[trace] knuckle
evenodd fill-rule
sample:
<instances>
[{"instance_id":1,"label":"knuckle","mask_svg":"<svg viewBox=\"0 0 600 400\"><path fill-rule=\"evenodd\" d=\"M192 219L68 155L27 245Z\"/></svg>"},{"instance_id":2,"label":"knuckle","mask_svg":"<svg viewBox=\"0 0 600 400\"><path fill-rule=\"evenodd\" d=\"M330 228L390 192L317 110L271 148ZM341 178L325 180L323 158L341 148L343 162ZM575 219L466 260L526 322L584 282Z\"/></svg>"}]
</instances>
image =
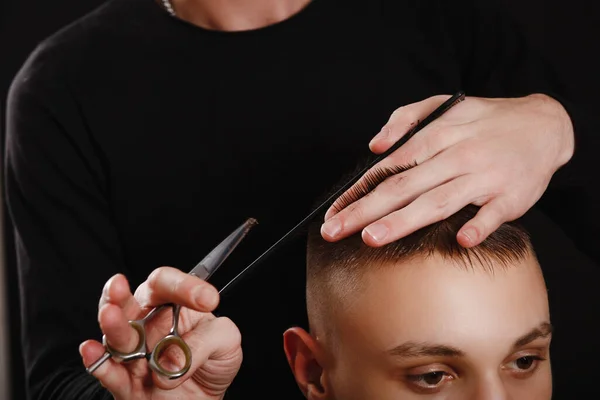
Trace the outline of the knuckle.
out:
<instances>
[{"instance_id":1,"label":"knuckle","mask_svg":"<svg viewBox=\"0 0 600 400\"><path fill-rule=\"evenodd\" d=\"M388 178L382 188L381 193L385 198L385 203L393 203L396 207L400 207L412 199L415 194L412 184L414 181L411 177L410 173L404 172Z\"/></svg>"},{"instance_id":2,"label":"knuckle","mask_svg":"<svg viewBox=\"0 0 600 400\"><path fill-rule=\"evenodd\" d=\"M472 204L478 207L481 207L492 201L494 199L495 195L491 190L483 190L481 194L473 198Z\"/></svg>"},{"instance_id":3,"label":"knuckle","mask_svg":"<svg viewBox=\"0 0 600 400\"><path fill-rule=\"evenodd\" d=\"M391 194L395 197L404 197L406 194L406 190L410 181L408 175L402 174L398 174L388 178L389 182L385 186L385 190L386 194Z\"/></svg>"},{"instance_id":4,"label":"knuckle","mask_svg":"<svg viewBox=\"0 0 600 400\"><path fill-rule=\"evenodd\" d=\"M452 96L448 94L441 94L439 95L433 95L431 99L437 102L439 102L441 103L447 100Z\"/></svg>"},{"instance_id":5,"label":"knuckle","mask_svg":"<svg viewBox=\"0 0 600 400\"><path fill-rule=\"evenodd\" d=\"M412 144L410 141L406 144L406 148L402 148L402 147L395 152L392 157L393 161L394 161L395 165L402 167L406 167L406 168L414 166L416 163L415 151L412 148Z\"/></svg>"},{"instance_id":6,"label":"knuckle","mask_svg":"<svg viewBox=\"0 0 600 400\"><path fill-rule=\"evenodd\" d=\"M452 193L446 190L440 190L432 196L433 207L435 211L436 216L441 219L445 219L449 217L451 212L450 207L451 202L453 197Z\"/></svg>"},{"instance_id":7,"label":"knuckle","mask_svg":"<svg viewBox=\"0 0 600 400\"><path fill-rule=\"evenodd\" d=\"M153 289L157 288L160 284L160 282L164 280L164 276L167 271L167 267L160 267L152 271L148 277L147 282L149 288Z\"/></svg>"},{"instance_id":8,"label":"knuckle","mask_svg":"<svg viewBox=\"0 0 600 400\"><path fill-rule=\"evenodd\" d=\"M504 198L494 204L496 210L495 214L496 218L496 224L499 225L507 221L516 219L521 216L520 209L521 200L517 194L509 194L504 196Z\"/></svg>"},{"instance_id":9,"label":"knuckle","mask_svg":"<svg viewBox=\"0 0 600 400\"><path fill-rule=\"evenodd\" d=\"M213 320L213 323L217 324L222 327L227 328L236 327L235 323L230 318L226 317L218 317Z\"/></svg>"},{"instance_id":10,"label":"knuckle","mask_svg":"<svg viewBox=\"0 0 600 400\"><path fill-rule=\"evenodd\" d=\"M425 158L430 158L434 156L437 152L440 134L439 132L442 131L438 128L435 128L429 135L423 138L422 152Z\"/></svg>"},{"instance_id":11,"label":"knuckle","mask_svg":"<svg viewBox=\"0 0 600 400\"><path fill-rule=\"evenodd\" d=\"M242 337L240 332L236 325L230 318L226 317L217 317L213 322L216 326L216 330L221 333L231 335L231 337L237 344L241 344Z\"/></svg>"},{"instance_id":12,"label":"knuckle","mask_svg":"<svg viewBox=\"0 0 600 400\"><path fill-rule=\"evenodd\" d=\"M347 210L346 218L346 222L352 223L354 221L359 221L363 219L365 215L365 209L361 201L357 201L349 206ZM366 195L360 200L363 200L368 197L370 193Z\"/></svg>"},{"instance_id":13,"label":"knuckle","mask_svg":"<svg viewBox=\"0 0 600 400\"><path fill-rule=\"evenodd\" d=\"M396 109L392 114L390 120L396 124L402 126L409 126L413 124L418 120L418 116L414 108L407 105L408 106L403 106Z\"/></svg>"},{"instance_id":14,"label":"knuckle","mask_svg":"<svg viewBox=\"0 0 600 400\"><path fill-rule=\"evenodd\" d=\"M432 124L430 132L425 136L424 135L426 145L430 148L436 148L445 147L443 143L448 142L448 138L455 136L458 131L455 127L446 125L444 125L441 121L437 124Z\"/></svg>"},{"instance_id":15,"label":"knuckle","mask_svg":"<svg viewBox=\"0 0 600 400\"><path fill-rule=\"evenodd\" d=\"M398 119L399 119L400 116L403 115L404 109L406 107L399 107L393 111L390 117L390 121L394 121Z\"/></svg>"}]
</instances>

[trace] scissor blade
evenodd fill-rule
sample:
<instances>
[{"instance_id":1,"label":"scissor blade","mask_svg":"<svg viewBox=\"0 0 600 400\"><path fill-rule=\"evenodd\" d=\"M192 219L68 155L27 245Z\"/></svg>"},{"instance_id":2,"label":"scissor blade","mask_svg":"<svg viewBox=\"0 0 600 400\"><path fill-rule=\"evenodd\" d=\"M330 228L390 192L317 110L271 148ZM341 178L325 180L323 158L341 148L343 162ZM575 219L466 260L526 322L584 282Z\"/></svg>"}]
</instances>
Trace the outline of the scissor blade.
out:
<instances>
[{"instance_id":1,"label":"scissor blade","mask_svg":"<svg viewBox=\"0 0 600 400\"><path fill-rule=\"evenodd\" d=\"M402 146L414 135L433 121L441 116L450 109L465 99L465 92L461 90L452 96L432 112L425 118L419 122L393 145L388 150L377 157L321 204L256 259L239 273L224 286L219 291L222 295L231 290L236 282L242 277L252 270L309 223L315 216L334 203L334 201L355 183L371 168Z\"/></svg>"},{"instance_id":2,"label":"scissor blade","mask_svg":"<svg viewBox=\"0 0 600 400\"><path fill-rule=\"evenodd\" d=\"M257 220L253 218L250 218L234 231L216 247L188 273L194 275L206 281L221 265L231 253L239 244L247 234L252 227L258 224Z\"/></svg>"}]
</instances>

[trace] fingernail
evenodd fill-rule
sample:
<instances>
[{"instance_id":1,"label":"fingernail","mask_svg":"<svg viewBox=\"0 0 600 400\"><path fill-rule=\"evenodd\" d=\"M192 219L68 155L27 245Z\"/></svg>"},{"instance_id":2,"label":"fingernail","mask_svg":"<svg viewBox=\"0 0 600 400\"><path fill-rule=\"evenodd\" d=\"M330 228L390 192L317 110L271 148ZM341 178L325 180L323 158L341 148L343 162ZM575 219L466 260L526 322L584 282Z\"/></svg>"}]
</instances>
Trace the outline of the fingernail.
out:
<instances>
[{"instance_id":1,"label":"fingernail","mask_svg":"<svg viewBox=\"0 0 600 400\"><path fill-rule=\"evenodd\" d=\"M322 225L321 230L321 234L325 234L331 238L335 238L341 231L342 229L342 225L341 221L337 218L332 218L326 222Z\"/></svg>"},{"instance_id":2,"label":"fingernail","mask_svg":"<svg viewBox=\"0 0 600 400\"><path fill-rule=\"evenodd\" d=\"M390 130L387 126L384 126L378 134L370 141L369 146L371 146L376 143L380 141L384 140L389 136Z\"/></svg>"},{"instance_id":3,"label":"fingernail","mask_svg":"<svg viewBox=\"0 0 600 400\"><path fill-rule=\"evenodd\" d=\"M478 237L478 233L476 229L471 227L462 231L462 233L468 240L471 244L474 244L476 241Z\"/></svg>"},{"instance_id":4,"label":"fingernail","mask_svg":"<svg viewBox=\"0 0 600 400\"><path fill-rule=\"evenodd\" d=\"M380 242L385 239L389 232L389 230L385 224L378 223L369 226L365 228L365 232L376 242Z\"/></svg>"},{"instance_id":5,"label":"fingernail","mask_svg":"<svg viewBox=\"0 0 600 400\"><path fill-rule=\"evenodd\" d=\"M79 346L79 353L83 358L83 354L82 350L85 343L86 342L82 342Z\"/></svg>"},{"instance_id":6,"label":"fingernail","mask_svg":"<svg viewBox=\"0 0 600 400\"><path fill-rule=\"evenodd\" d=\"M197 304L198 305L203 308L209 307L213 305L217 300L217 295L214 289L208 287L198 286L193 290L194 294L194 299Z\"/></svg>"}]
</instances>

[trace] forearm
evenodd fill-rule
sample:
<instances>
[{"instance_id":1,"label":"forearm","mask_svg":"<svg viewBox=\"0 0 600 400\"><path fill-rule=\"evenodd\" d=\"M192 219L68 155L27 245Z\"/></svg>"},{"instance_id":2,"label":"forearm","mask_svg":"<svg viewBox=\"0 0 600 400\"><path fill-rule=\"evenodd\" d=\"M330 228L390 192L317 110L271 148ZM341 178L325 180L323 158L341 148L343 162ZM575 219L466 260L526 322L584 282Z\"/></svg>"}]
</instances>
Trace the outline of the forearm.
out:
<instances>
[{"instance_id":1,"label":"forearm","mask_svg":"<svg viewBox=\"0 0 600 400\"><path fill-rule=\"evenodd\" d=\"M96 379L87 374L83 368L71 367L58 367L38 380L34 377L38 374L30 375L30 382L28 394L30 400L79 400L83 399L90 400L108 400L113 399L112 395L105 389L100 384Z\"/></svg>"},{"instance_id":2,"label":"forearm","mask_svg":"<svg viewBox=\"0 0 600 400\"><path fill-rule=\"evenodd\" d=\"M581 104L555 93L546 93L560 103L569 120L572 130L571 132L573 140L573 151L571 156L566 163L563 164L554 175L550 185L550 189L558 189L566 187L581 186L589 186L596 176L597 152L600 145L600 137L597 133L600 120L592 117L590 110L592 107Z\"/></svg>"},{"instance_id":3,"label":"forearm","mask_svg":"<svg viewBox=\"0 0 600 400\"><path fill-rule=\"evenodd\" d=\"M553 141L543 143L553 155L554 162L552 166L553 173L568 163L573 158L575 147L575 138L574 123L570 115L563 104L551 94L543 93L537 93L527 96L539 100L539 112L540 118L545 118L549 119L549 124L555 132L549 132L548 139Z\"/></svg>"}]
</instances>

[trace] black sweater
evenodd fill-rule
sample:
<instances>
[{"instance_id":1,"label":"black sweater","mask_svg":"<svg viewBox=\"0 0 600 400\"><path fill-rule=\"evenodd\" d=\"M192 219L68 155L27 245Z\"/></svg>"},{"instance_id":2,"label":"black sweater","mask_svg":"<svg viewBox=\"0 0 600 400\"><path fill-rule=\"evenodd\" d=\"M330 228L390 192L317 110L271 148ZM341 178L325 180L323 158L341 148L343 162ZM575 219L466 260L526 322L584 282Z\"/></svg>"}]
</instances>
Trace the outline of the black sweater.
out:
<instances>
[{"instance_id":1,"label":"black sweater","mask_svg":"<svg viewBox=\"0 0 600 400\"><path fill-rule=\"evenodd\" d=\"M315 0L298 14L280 23L258 30L233 33L208 31L171 17L152 0L114 0L39 44L12 84L8 107L6 191L11 215L15 225L21 290L25 361L31 398L68 400L105 398L108 394L84 371L77 348L84 339L101 337L96 318L98 301L104 282L115 273L125 273L134 289L155 268L165 264L188 270L246 217L256 217L261 223L212 280L218 288L303 217L316 199L369 152L367 143L397 107L432 96L464 89L469 96L508 97L540 92L553 93L558 85L505 17L491 8L460 2L409 0ZM245 362L230 392L236 399L273 392L286 399L298 394L283 356L281 334L287 326L304 323L304 244L301 237L273 256L231 296L224 297L218 313L231 317L243 331ZM590 168L599 137L586 130L589 123L585 108L562 98L577 128L577 157L556 176L543 202L553 218L579 233L599 224L589 189L594 173ZM567 220L559 197L566 192L580 205ZM590 255L597 254L591 238L577 242Z\"/></svg>"}]
</instances>

